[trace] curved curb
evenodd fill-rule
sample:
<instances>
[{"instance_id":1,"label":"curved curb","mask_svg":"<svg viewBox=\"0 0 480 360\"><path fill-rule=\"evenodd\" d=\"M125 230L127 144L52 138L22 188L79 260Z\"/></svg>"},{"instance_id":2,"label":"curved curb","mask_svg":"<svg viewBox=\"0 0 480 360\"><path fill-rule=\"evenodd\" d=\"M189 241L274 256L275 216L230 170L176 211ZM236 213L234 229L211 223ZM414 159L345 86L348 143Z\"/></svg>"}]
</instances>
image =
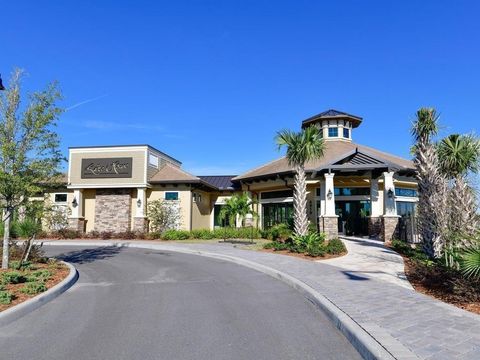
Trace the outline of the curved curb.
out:
<instances>
[{"instance_id":1,"label":"curved curb","mask_svg":"<svg viewBox=\"0 0 480 360\"><path fill-rule=\"evenodd\" d=\"M87 243L77 242L44 242L44 245L73 246L108 246L132 248L139 248L166 251L203 256L220 260L228 261L263 273L269 276L279 280L298 291L318 308L325 313L334 326L342 333L360 354L364 359L373 360L391 360L396 358L370 334L349 316L326 297L302 281L290 275L270 267L238 257L199 250L175 248L158 244L137 243L125 242L110 242L91 242ZM416 356L412 354L412 357L416 358Z\"/></svg>"},{"instance_id":2,"label":"curved curb","mask_svg":"<svg viewBox=\"0 0 480 360\"><path fill-rule=\"evenodd\" d=\"M8 324L22 317L48 302L54 299L71 287L78 279L78 273L75 267L69 263L62 261L62 263L68 267L70 271L68 276L63 280L45 292L10 308L4 311L0 312L0 327Z\"/></svg>"}]
</instances>

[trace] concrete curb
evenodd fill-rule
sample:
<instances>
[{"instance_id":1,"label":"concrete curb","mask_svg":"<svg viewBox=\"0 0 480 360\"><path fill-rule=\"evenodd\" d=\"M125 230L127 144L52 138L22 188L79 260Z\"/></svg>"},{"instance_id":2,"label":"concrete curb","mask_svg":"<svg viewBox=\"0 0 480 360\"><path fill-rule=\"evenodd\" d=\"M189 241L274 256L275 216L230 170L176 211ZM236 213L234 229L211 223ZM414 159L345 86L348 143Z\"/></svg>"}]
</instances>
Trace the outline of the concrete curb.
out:
<instances>
[{"instance_id":1,"label":"concrete curb","mask_svg":"<svg viewBox=\"0 0 480 360\"><path fill-rule=\"evenodd\" d=\"M305 283L294 277L273 268L240 258L233 256L203 251L199 250L175 248L158 244L119 242L104 241L102 242L57 241L49 242L44 240L43 245L72 246L109 246L169 251L187 254L198 255L231 262L261 272L285 283L299 292L317 307L324 312L337 329L344 335L360 354L364 359L373 360L386 360L397 359L388 350L355 321L326 297Z\"/></svg>"},{"instance_id":2,"label":"concrete curb","mask_svg":"<svg viewBox=\"0 0 480 360\"><path fill-rule=\"evenodd\" d=\"M54 299L71 287L78 279L78 273L75 267L69 263L61 261L70 269L69 275L62 281L50 289L43 293L10 308L4 311L0 312L0 327L8 324L22 317L48 302Z\"/></svg>"}]
</instances>

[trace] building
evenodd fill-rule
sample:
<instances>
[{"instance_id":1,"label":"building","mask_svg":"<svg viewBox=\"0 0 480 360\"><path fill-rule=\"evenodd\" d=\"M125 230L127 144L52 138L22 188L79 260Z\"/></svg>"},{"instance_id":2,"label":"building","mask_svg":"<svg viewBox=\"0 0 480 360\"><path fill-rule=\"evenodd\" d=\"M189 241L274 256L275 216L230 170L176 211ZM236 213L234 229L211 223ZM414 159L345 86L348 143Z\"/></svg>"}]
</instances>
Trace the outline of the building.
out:
<instances>
[{"instance_id":1,"label":"building","mask_svg":"<svg viewBox=\"0 0 480 360\"><path fill-rule=\"evenodd\" d=\"M265 229L277 223L292 221L293 209L293 183L294 173L284 156L238 176L195 176L183 170L180 161L148 145L75 147L69 149L68 182L63 189L50 192L48 196L56 205L70 207L69 226L77 231L110 231L115 232L148 230L147 205L151 200L162 199L176 204L181 211L181 229L211 229L222 225L218 215L225 200L236 192L246 191L256 201L255 209L259 216L254 225ZM306 164L308 199L308 214L311 222L331 238L339 233L379 237L388 240L395 236L400 216L413 212L417 198L413 162L353 142L354 129L362 124L362 118L335 110L329 110L302 121L302 127L315 126L321 128L326 147L324 158Z\"/></svg>"}]
</instances>

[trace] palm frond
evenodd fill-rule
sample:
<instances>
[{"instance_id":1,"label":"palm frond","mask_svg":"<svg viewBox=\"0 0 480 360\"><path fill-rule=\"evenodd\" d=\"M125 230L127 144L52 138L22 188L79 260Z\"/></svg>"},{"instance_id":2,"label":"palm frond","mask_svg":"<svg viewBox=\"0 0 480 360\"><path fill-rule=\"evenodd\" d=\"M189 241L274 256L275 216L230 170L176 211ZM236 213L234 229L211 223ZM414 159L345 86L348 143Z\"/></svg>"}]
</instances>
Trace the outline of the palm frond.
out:
<instances>
[{"instance_id":1,"label":"palm frond","mask_svg":"<svg viewBox=\"0 0 480 360\"><path fill-rule=\"evenodd\" d=\"M467 249L463 255L463 259L460 264L463 275L468 278L472 278L479 279L480 277L480 248L475 248Z\"/></svg>"}]
</instances>

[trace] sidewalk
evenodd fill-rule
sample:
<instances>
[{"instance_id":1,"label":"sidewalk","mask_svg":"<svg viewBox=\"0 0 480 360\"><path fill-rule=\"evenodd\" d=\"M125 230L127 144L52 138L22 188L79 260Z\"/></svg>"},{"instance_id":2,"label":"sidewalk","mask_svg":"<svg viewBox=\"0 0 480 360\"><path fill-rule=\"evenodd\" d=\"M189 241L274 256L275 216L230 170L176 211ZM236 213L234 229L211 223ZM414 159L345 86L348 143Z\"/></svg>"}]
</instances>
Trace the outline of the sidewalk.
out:
<instances>
[{"instance_id":1,"label":"sidewalk","mask_svg":"<svg viewBox=\"0 0 480 360\"><path fill-rule=\"evenodd\" d=\"M213 253L240 258L281 271L305 283L327 298L365 330L390 353L397 359L480 359L480 316L462 310L411 290L404 282L401 271L396 280L390 269L398 269L398 265L390 266L399 259L380 243L358 243L353 240L344 240L351 253L347 257L315 262L284 255L246 250L227 243L209 244L191 244L156 242L125 241L117 243L134 243L139 247L143 244L148 247L164 250L180 250L185 249ZM51 241L58 244L93 244L93 241ZM373 259L379 252L387 251L378 260L378 265ZM366 261L364 265L354 264L354 259ZM364 268L372 265L378 269L372 272ZM106 246L115 241L104 241ZM354 250L364 248L360 254Z\"/></svg>"}]
</instances>

